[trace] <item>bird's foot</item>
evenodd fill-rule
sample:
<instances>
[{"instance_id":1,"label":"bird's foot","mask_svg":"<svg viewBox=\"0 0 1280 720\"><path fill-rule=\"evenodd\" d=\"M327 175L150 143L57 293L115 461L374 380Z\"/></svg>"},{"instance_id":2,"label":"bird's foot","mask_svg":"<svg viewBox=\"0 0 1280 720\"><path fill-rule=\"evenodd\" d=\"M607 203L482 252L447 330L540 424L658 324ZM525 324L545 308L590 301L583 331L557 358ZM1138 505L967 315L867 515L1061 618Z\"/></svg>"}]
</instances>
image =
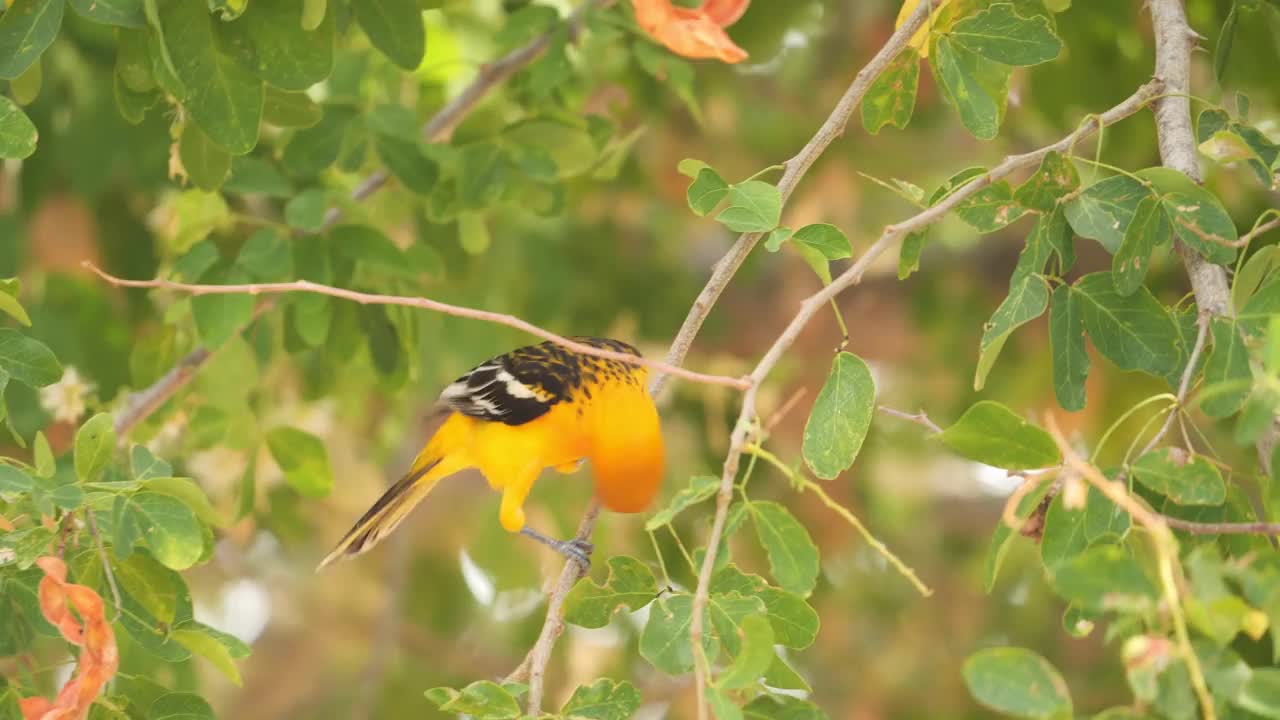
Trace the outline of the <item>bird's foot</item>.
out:
<instances>
[{"instance_id":1,"label":"bird's foot","mask_svg":"<svg viewBox=\"0 0 1280 720\"><path fill-rule=\"evenodd\" d=\"M552 538L526 526L521 529L519 533L550 547L568 559L577 563L584 575L591 567L590 556L594 550L594 545L588 541L580 539L566 540L560 540Z\"/></svg>"}]
</instances>

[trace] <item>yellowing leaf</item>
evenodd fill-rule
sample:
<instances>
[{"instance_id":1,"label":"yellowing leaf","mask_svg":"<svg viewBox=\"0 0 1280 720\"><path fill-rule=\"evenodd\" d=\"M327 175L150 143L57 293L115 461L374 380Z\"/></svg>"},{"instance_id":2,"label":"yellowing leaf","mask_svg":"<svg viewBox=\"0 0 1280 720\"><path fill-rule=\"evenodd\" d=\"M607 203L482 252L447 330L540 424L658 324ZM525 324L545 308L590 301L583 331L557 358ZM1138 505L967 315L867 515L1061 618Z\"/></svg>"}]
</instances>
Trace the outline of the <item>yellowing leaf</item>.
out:
<instances>
[{"instance_id":1,"label":"yellowing leaf","mask_svg":"<svg viewBox=\"0 0 1280 720\"><path fill-rule=\"evenodd\" d=\"M941 10L948 4L949 0L939 0L932 11L931 16L926 22L912 37L908 42L908 47L915 49L923 59L928 57L928 36L932 27L939 17ZM895 22L895 29L901 26L919 5L920 0L905 0Z\"/></svg>"}]
</instances>

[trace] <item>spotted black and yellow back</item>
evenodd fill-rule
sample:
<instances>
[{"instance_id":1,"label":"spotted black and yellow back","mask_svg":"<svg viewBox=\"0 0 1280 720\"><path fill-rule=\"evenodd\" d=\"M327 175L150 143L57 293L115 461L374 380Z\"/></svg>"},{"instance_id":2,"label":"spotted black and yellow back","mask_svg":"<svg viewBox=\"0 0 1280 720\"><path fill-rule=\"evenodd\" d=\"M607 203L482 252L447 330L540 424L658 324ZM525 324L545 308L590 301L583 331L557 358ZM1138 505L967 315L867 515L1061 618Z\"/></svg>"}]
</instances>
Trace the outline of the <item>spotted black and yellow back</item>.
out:
<instances>
[{"instance_id":1,"label":"spotted black and yellow back","mask_svg":"<svg viewBox=\"0 0 1280 720\"><path fill-rule=\"evenodd\" d=\"M592 388L603 382L640 383L645 375L643 368L616 360L579 354L551 341L516 349L480 364L445 388L440 395L440 401L455 411L468 416L515 426L529 422L545 414L557 404L592 399ZM592 347L639 356L638 350L629 344L613 339L582 336L571 339Z\"/></svg>"}]
</instances>

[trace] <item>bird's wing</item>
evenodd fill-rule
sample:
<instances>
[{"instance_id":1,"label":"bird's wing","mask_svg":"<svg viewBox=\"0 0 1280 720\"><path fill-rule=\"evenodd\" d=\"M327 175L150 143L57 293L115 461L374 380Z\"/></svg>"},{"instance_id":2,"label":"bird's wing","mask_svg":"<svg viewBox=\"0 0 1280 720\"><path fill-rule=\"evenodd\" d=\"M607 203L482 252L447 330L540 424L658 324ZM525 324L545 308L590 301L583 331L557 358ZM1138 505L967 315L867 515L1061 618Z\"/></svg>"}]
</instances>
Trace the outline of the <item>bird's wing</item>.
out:
<instances>
[{"instance_id":1,"label":"bird's wing","mask_svg":"<svg viewBox=\"0 0 1280 720\"><path fill-rule=\"evenodd\" d=\"M441 392L440 401L457 412L480 419L512 425L520 425L540 417L558 403L567 400L581 381L581 365L576 355L554 346L537 345L518 349L494 358L479 365L453 382Z\"/></svg>"}]
</instances>

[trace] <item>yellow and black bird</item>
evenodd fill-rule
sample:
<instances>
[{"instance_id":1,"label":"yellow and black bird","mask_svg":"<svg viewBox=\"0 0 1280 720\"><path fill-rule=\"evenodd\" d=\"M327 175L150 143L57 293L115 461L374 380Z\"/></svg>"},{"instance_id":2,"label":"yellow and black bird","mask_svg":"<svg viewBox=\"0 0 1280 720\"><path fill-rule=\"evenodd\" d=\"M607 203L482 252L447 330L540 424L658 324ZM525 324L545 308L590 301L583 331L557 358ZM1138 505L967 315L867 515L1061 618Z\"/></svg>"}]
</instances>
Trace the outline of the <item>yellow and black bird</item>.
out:
<instances>
[{"instance_id":1,"label":"yellow and black bird","mask_svg":"<svg viewBox=\"0 0 1280 720\"><path fill-rule=\"evenodd\" d=\"M343 556L361 554L389 535L439 480L469 468L478 469L493 488L502 492L499 520L506 530L526 535L587 566L590 544L552 539L526 526L523 504L536 478L547 467L571 473L586 459L591 465L596 496L605 508L628 514L646 509L659 491L664 471L664 448L657 410L646 386L647 370L641 366L579 353L550 342L516 349L478 365L443 390L436 405L444 420L415 459L409 472L382 495L320 564L319 570ZM600 349L640 356L635 347L617 340L575 336L574 341Z\"/></svg>"}]
</instances>

